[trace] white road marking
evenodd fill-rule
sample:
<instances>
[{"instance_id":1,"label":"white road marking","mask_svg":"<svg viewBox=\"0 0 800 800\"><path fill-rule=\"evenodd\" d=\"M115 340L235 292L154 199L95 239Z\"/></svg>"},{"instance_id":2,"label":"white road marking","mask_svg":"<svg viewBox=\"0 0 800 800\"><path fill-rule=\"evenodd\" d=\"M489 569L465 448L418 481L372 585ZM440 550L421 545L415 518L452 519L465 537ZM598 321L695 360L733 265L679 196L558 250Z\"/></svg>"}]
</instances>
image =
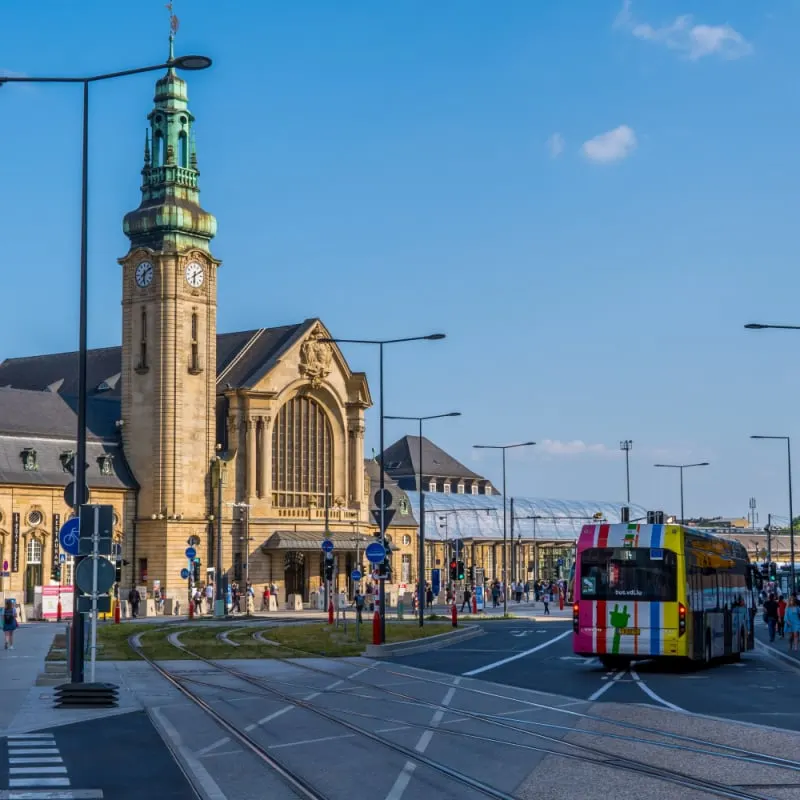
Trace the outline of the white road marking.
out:
<instances>
[{"instance_id":1,"label":"white road marking","mask_svg":"<svg viewBox=\"0 0 800 800\"><path fill-rule=\"evenodd\" d=\"M69 789L47 790L26 790L0 790L0 800L103 800L103 794L102 790L81 790Z\"/></svg>"},{"instance_id":2,"label":"white road marking","mask_svg":"<svg viewBox=\"0 0 800 800\"><path fill-rule=\"evenodd\" d=\"M330 741L340 740L348 738L354 738L356 734L340 734L342 735L337 735L314 738L277 744L269 746L269 749L277 749L302 745L313 744Z\"/></svg>"},{"instance_id":3,"label":"white road marking","mask_svg":"<svg viewBox=\"0 0 800 800\"><path fill-rule=\"evenodd\" d=\"M596 700L610 688L626 674L624 670L615 675L588 698L588 701L592 702Z\"/></svg>"},{"instance_id":4,"label":"white road marking","mask_svg":"<svg viewBox=\"0 0 800 800\"><path fill-rule=\"evenodd\" d=\"M62 787L69 787L70 783L68 778L9 778L9 789L20 788Z\"/></svg>"},{"instance_id":5,"label":"white road marking","mask_svg":"<svg viewBox=\"0 0 800 800\"><path fill-rule=\"evenodd\" d=\"M49 764L58 764L62 763L62 759L56 755L51 757L9 757L9 764Z\"/></svg>"},{"instance_id":6,"label":"white road marking","mask_svg":"<svg viewBox=\"0 0 800 800\"><path fill-rule=\"evenodd\" d=\"M13 766L9 767L9 774L12 775L58 775L66 775L68 769L64 766L49 766L30 765L26 766Z\"/></svg>"},{"instance_id":7,"label":"white road marking","mask_svg":"<svg viewBox=\"0 0 800 800\"><path fill-rule=\"evenodd\" d=\"M401 800L402 796L410 781L416 766L413 762L407 761L384 800ZM436 728L441 722L445 713L444 707L448 706L452 700L461 679L457 677L453 680L454 685L449 688L441 704L443 708L437 709L431 720L431 726ZM414 749L423 755L433 737L433 730L425 730L420 737Z\"/></svg>"},{"instance_id":8,"label":"white road marking","mask_svg":"<svg viewBox=\"0 0 800 800\"><path fill-rule=\"evenodd\" d=\"M530 649L498 661L470 671L463 673L463 676L470 677L483 673L525 657L549 646L573 633L571 629Z\"/></svg>"},{"instance_id":9,"label":"white road marking","mask_svg":"<svg viewBox=\"0 0 800 800\"><path fill-rule=\"evenodd\" d=\"M25 740L44 739L53 740L54 735L50 733L32 733L30 734L12 734L9 738L13 740Z\"/></svg>"},{"instance_id":10,"label":"white road marking","mask_svg":"<svg viewBox=\"0 0 800 800\"><path fill-rule=\"evenodd\" d=\"M657 694L643 681L641 679L634 669L630 669L630 673L635 683L650 697L658 703L672 710L682 712L684 711L684 709L662 698Z\"/></svg>"},{"instance_id":11,"label":"white road marking","mask_svg":"<svg viewBox=\"0 0 800 800\"><path fill-rule=\"evenodd\" d=\"M18 755L60 755L58 748L48 748L34 749L26 747L20 748L14 748L9 744L9 754L17 756Z\"/></svg>"}]
</instances>

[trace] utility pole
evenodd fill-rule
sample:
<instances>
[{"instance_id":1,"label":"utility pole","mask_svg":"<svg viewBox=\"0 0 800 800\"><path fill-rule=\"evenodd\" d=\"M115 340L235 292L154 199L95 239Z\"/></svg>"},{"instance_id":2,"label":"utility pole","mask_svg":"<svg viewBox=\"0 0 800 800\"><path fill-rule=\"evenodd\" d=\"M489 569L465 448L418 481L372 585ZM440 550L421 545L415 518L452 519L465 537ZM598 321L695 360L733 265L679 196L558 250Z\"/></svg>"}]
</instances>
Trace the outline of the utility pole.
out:
<instances>
[{"instance_id":1,"label":"utility pole","mask_svg":"<svg viewBox=\"0 0 800 800\"><path fill-rule=\"evenodd\" d=\"M772 559L771 546L771 532L772 528L771 523L771 512L768 515L768 522L766 530L767 534L767 562L771 563Z\"/></svg>"}]
</instances>

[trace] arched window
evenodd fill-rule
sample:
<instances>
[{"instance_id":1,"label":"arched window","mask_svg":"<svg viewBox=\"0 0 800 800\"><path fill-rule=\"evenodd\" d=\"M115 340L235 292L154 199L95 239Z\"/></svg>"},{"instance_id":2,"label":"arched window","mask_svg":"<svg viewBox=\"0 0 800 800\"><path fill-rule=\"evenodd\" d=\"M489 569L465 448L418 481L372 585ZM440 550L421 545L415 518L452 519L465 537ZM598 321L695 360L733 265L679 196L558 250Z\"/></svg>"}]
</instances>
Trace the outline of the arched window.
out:
<instances>
[{"instance_id":1,"label":"arched window","mask_svg":"<svg viewBox=\"0 0 800 800\"><path fill-rule=\"evenodd\" d=\"M28 564L42 564L42 546L41 542L32 536L31 536L28 542L26 558Z\"/></svg>"},{"instance_id":2,"label":"arched window","mask_svg":"<svg viewBox=\"0 0 800 800\"><path fill-rule=\"evenodd\" d=\"M324 507L326 487L332 493L331 478L332 462L332 436L330 423L320 404L314 399L302 395L290 400L281 408L274 424L272 438L272 470L273 504L278 507L306 508L310 505Z\"/></svg>"},{"instance_id":3,"label":"arched window","mask_svg":"<svg viewBox=\"0 0 800 800\"><path fill-rule=\"evenodd\" d=\"M198 314L194 311L191 316L191 339L190 362L189 370L192 374L196 374L200 372L199 355L199 346L198 342L199 338L198 327Z\"/></svg>"},{"instance_id":4,"label":"arched window","mask_svg":"<svg viewBox=\"0 0 800 800\"><path fill-rule=\"evenodd\" d=\"M178 165L184 168L188 167L188 158L187 137L185 132L180 132L178 140Z\"/></svg>"},{"instance_id":5,"label":"arched window","mask_svg":"<svg viewBox=\"0 0 800 800\"><path fill-rule=\"evenodd\" d=\"M164 139L160 130L155 133L153 148L153 166L163 166L165 162L165 150Z\"/></svg>"},{"instance_id":6,"label":"arched window","mask_svg":"<svg viewBox=\"0 0 800 800\"><path fill-rule=\"evenodd\" d=\"M140 325L141 329L140 348L140 356L138 368L141 369L147 369L147 313L146 308L142 307L141 310L141 318Z\"/></svg>"}]
</instances>

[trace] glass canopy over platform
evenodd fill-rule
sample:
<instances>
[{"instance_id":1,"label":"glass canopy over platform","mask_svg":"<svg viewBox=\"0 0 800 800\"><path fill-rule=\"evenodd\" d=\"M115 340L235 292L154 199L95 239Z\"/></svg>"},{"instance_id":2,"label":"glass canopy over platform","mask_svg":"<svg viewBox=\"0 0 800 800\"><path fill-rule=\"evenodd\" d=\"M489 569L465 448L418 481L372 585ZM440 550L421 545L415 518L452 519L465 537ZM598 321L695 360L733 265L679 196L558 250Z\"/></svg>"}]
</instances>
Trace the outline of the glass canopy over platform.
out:
<instances>
[{"instance_id":1,"label":"glass canopy over platform","mask_svg":"<svg viewBox=\"0 0 800 800\"><path fill-rule=\"evenodd\" d=\"M514 536L529 540L535 537L537 541L575 541L579 536L582 526L593 523L595 514L601 514L604 521L618 524L624 502L514 497ZM503 496L432 493L425 493L426 516L425 533L427 540L468 539L503 540ZM645 522L646 509L631 503L630 520ZM419 521L419 492L407 491L414 516ZM509 497L507 508L509 538L511 534L511 505Z\"/></svg>"}]
</instances>

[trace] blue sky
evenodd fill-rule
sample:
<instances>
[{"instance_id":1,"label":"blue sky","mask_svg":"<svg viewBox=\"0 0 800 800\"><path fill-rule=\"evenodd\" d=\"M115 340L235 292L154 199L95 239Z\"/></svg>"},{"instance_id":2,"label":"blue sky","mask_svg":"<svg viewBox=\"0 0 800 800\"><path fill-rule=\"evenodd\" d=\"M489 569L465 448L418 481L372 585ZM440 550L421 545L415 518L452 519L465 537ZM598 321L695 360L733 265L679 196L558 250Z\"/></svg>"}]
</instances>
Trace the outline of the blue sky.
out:
<instances>
[{"instance_id":1,"label":"blue sky","mask_svg":"<svg viewBox=\"0 0 800 800\"><path fill-rule=\"evenodd\" d=\"M201 52L215 58L213 70L189 76L204 204L220 221L213 252L220 258L219 329L223 331L284 324L319 315L336 336L378 338L446 331L447 341L404 345L387 353L387 414L430 414L459 409L463 417L429 424L429 437L499 484L499 455L474 453L471 444L537 440L538 447L509 456L508 486L512 493L564 498L623 499L625 483L619 439L633 438L632 499L648 507L678 511L678 475L651 467L656 461L711 461L686 477L686 514L745 514L749 496L756 496L762 523L769 511L786 516L786 459L779 443L750 442L749 433L797 435L800 332L744 332L746 321L800 323L797 232L800 194L800 124L796 88L799 4L782 0L533 1L415 0L378 4L359 0L229 3L177 0L178 53ZM0 225L5 300L0 320L2 357L75 349L77 342L80 103L79 88L6 86L1 89ZM30 75L95 73L155 63L166 57L168 15L161 1L42 3L5 3L0 11L0 69ZM90 344L102 347L120 342L120 257L126 252L121 217L137 205L144 133L155 76L145 75L94 87L91 116ZM377 397L377 353L352 346L345 351L353 368L367 370ZM377 447L377 415L370 413L367 447ZM397 421L387 426L387 443L406 432Z\"/></svg>"}]
</instances>

